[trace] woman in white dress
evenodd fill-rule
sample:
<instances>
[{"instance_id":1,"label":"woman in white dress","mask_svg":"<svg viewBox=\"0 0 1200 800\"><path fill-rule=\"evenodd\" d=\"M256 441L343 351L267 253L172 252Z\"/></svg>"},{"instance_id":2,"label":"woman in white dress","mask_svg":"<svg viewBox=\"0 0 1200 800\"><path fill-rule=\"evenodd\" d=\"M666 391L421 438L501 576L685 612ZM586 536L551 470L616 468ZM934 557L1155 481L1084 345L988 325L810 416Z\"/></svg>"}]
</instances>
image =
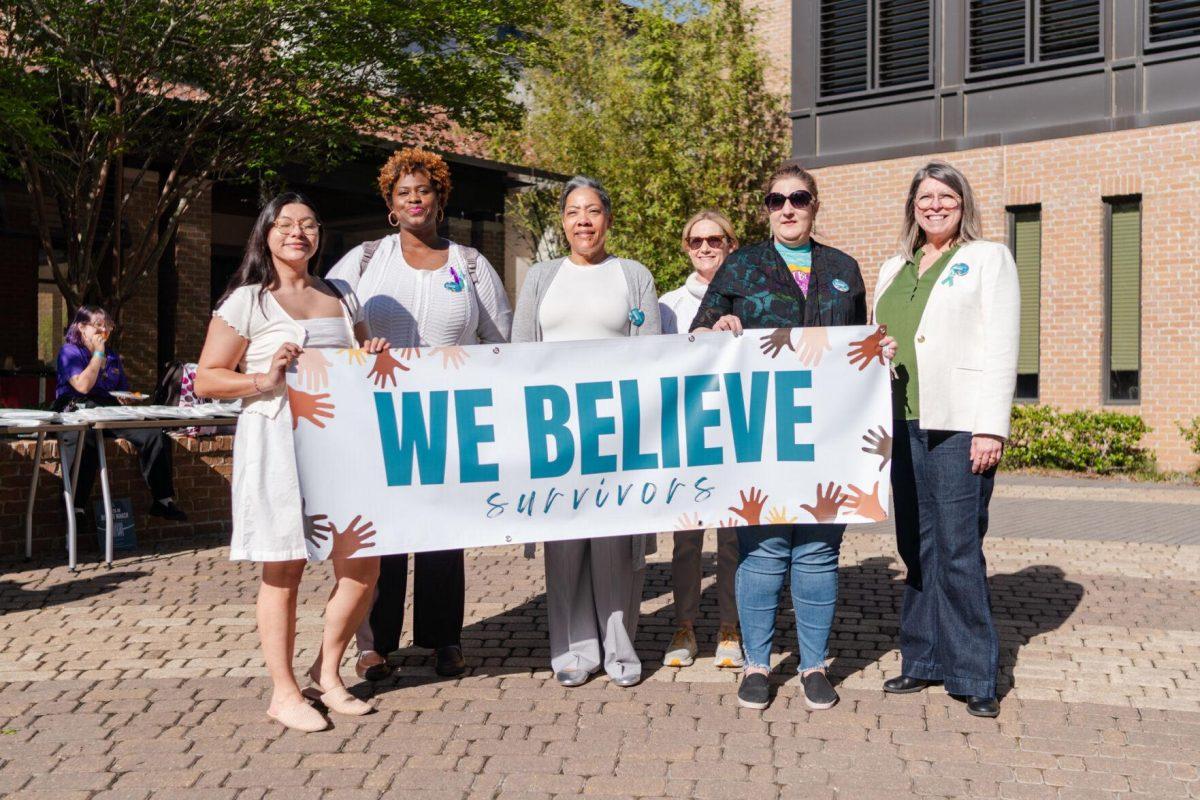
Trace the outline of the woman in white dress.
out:
<instances>
[{"instance_id":1,"label":"woman in white dress","mask_svg":"<svg viewBox=\"0 0 1200 800\"><path fill-rule=\"evenodd\" d=\"M329 721L304 698L316 698L331 711L353 715L369 714L373 707L349 694L339 674L339 665L352 633L366 611L378 572L379 557L353 557L368 532L339 520L322 521L304 516L291 432L304 418L315 423L325 412L320 397L287 388L284 375L292 362L305 359L306 347L360 347L373 354L387 348L386 340L370 338L354 293L309 274L309 264L320 251L320 223L312 204L300 194L284 193L266 205L252 229L244 259L214 313L197 369L195 387L201 397L244 399L234 445L231 559L264 562L257 601L257 620L264 656L274 686L267 715L289 728L304 731L324 730ZM321 648L308 676L314 686L302 692L292 671L298 589L307 556L306 535L318 539L333 538L331 555L336 583L326 607Z\"/></svg>"},{"instance_id":2,"label":"woman in white dress","mask_svg":"<svg viewBox=\"0 0 1200 800\"><path fill-rule=\"evenodd\" d=\"M349 284L361 301L371 332L387 338L394 348L407 348L415 358L420 347L430 347L445 367L458 367L467 356L461 345L508 342L512 316L502 280L485 257L476 250L444 239L438 232L452 190L449 167L439 155L419 148L404 148L392 154L379 173L378 188L389 210L387 220L398 232L353 248L330 270L329 277ZM447 678L461 675L466 667L461 644L465 607L465 562L462 548L417 553L413 560L413 644L433 651L436 673ZM400 645L408 572L407 554L383 555L372 609L357 633L357 674L370 680L385 679L392 671L385 657Z\"/></svg>"}]
</instances>

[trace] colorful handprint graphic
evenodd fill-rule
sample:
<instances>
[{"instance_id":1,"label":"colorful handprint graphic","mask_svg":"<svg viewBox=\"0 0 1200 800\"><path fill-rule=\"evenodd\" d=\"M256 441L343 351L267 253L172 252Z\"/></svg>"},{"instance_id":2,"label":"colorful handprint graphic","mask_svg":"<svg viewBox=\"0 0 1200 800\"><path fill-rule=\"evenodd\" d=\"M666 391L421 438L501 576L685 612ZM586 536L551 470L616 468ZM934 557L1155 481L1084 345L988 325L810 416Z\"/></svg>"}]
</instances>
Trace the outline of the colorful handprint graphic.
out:
<instances>
[{"instance_id":1,"label":"colorful handprint graphic","mask_svg":"<svg viewBox=\"0 0 1200 800\"><path fill-rule=\"evenodd\" d=\"M444 369L453 368L457 370L463 366L469 357L467 352L462 346L444 346L440 347L436 347L430 350L430 356L440 354L443 360L442 365Z\"/></svg>"},{"instance_id":2,"label":"colorful handprint graphic","mask_svg":"<svg viewBox=\"0 0 1200 800\"><path fill-rule=\"evenodd\" d=\"M334 404L324 401L331 395L328 393L312 394L296 390L288 385L287 390L289 405L293 419L293 430L297 429L301 419L306 419L318 428L324 428L325 424L322 418L331 420L334 416Z\"/></svg>"},{"instance_id":3,"label":"colorful handprint graphic","mask_svg":"<svg viewBox=\"0 0 1200 800\"><path fill-rule=\"evenodd\" d=\"M767 498L760 489L752 487L747 491L739 491L741 507L730 506L729 510L741 517L749 525L756 525L760 524L763 507Z\"/></svg>"},{"instance_id":4,"label":"colorful handprint graphic","mask_svg":"<svg viewBox=\"0 0 1200 800\"><path fill-rule=\"evenodd\" d=\"M880 325L874 332L862 340L851 342L852 348L849 352L850 363L857 366L861 373L876 357L882 366L885 362L882 341L886 336L888 328L884 325Z\"/></svg>"},{"instance_id":5,"label":"colorful handprint graphic","mask_svg":"<svg viewBox=\"0 0 1200 800\"><path fill-rule=\"evenodd\" d=\"M885 426L880 425L877 430L871 428L862 438L868 445L861 448L862 452L881 457L881 461L878 468L881 472L892 458L892 451L893 441L892 437L887 431Z\"/></svg>"},{"instance_id":6,"label":"colorful handprint graphic","mask_svg":"<svg viewBox=\"0 0 1200 800\"><path fill-rule=\"evenodd\" d=\"M786 506L778 506L770 509L765 518L765 524L793 524L798 522L798 518L791 516Z\"/></svg>"},{"instance_id":7,"label":"colorful handprint graphic","mask_svg":"<svg viewBox=\"0 0 1200 800\"><path fill-rule=\"evenodd\" d=\"M875 521L881 521L887 519L887 511L882 506L879 495L880 484L877 480L869 494L853 484L849 484L848 489L853 495L847 498L845 506L846 510L857 514L862 517Z\"/></svg>"},{"instance_id":8,"label":"colorful handprint graphic","mask_svg":"<svg viewBox=\"0 0 1200 800\"><path fill-rule=\"evenodd\" d=\"M366 364L368 354L363 348L357 347L350 348L338 349L335 353L346 356L346 363L352 365L356 364L361 366Z\"/></svg>"},{"instance_id":9,"label":"colorful handprint graphic","mask_svg":"<svg viewBox=\"0 0 1200 800\"><path fill-rule=\"evenodd\" d=\"M842 507L849 500L844 493L842 485L830 481L825 489L818 483L816 494L816 505L801 504L801 508L807 511L819 523L835 522Z\"/></svg>"},{"instance_id":10,"label":"colorful handprint graphic","mask_svg":"<svg viewBox=\"0 0 1200 800\"><path fill-rule=\"evenodd\" d=\"M818 366L825 353L832 350L827 327L807 327L800 330L800 343L797 353L801 362L804 366L812 368Z\"/></svg>"},{"instance_id":11,"label":"colorful handprint graphic","mask_svg":"<svg viewBox=\"0 0 1200 800\"><path fill-rule=\"evenodd\" d=\"M397 370L402 371L410 371L401 361L393 357L389 350L383 350L375 356L375 361L368 375L378 388L386 388L389 380L394 387L398 385L396 374Z\"/></svg>"},{"instance_id":12,"label":"colorful handprint graphic","mask_svg":"<svg viewBox=\"0 0 1200 800\"><path fill-rule=\"evenodd\" d=\"M421 352L419 347L406 347L400 349L400 359L409 361L421 358Z\"/></svg>"},{"instance_id":13,"label":"colorful handprint graphic","mask_svg":"<svg viewBox=\"0 0 1200 800\"><path fill-rule=\"evenodd\" d=\"M794 351L795 349L791 341L791 335L792 329L788 328L777 328L768 335L761 337L761 343L760 348L762 352L772 358L776 358L782 350L785 347Z\"/></svg>"},{"instance_id":14,"label":"colorful handprint graphic","mask_svg":"<svg viewBox=\"0 0 1200 800\"><path fill-rule=\"evenodd\" d=\"M320 349L304 349L296 360L297 372L306 389L313 391L319 391L328 385L328 369L332 364Z\"/></svg>"}]
</instances>

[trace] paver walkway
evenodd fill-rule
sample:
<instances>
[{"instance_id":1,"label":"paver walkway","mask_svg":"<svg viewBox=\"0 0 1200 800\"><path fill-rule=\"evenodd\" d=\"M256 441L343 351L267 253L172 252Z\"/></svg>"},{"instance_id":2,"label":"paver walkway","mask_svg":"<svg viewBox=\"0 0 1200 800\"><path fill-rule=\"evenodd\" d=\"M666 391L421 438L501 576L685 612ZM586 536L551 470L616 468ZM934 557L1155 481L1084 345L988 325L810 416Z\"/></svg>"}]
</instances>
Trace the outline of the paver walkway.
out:
<instances>
[{"instance_id":1,"label":"paver walkway","mask_svg":"<svg viewBox=\"0 0 1200 800\"><path fill-rule=\"evenodd\" d=\"M766 713L737 708L735 677L704 659L688 670L655 666L672 630L668 537L648 570L638 643L648 675L642 686L622 690L601 677L574 691L559 688L548 671L540 561L526 561L517 547L470 550L468 561L468 676L454 682L436 678L423 651L402 650L400 676L373 688L379 713L356 720L335 717L333 730L308 736L283 731L263 716L267 687L253 629L254 567L227 562L222 546L125 559L109 570L90 566L74 577L60 566L7 565L0 590L0 798L113 798L508 798L585 797L820 798L999 797L1015 800L1200 796L1200 491L1015 480L997 491L987 549L995 613L1002 640L1002 716L978 720L939 690L901 697L884 696L879 683L899 670L895 644L901 573L887 526L853 528L843 548L839 608L830 654L843 702L831 711L808 712L798 692L792 619L781 616L778 698ZM301 598L298 665L306 665L316 646L329 568L311 567ZM710 558L699 638L710 643L717 627Z\"/></svg>"}]
</instances>

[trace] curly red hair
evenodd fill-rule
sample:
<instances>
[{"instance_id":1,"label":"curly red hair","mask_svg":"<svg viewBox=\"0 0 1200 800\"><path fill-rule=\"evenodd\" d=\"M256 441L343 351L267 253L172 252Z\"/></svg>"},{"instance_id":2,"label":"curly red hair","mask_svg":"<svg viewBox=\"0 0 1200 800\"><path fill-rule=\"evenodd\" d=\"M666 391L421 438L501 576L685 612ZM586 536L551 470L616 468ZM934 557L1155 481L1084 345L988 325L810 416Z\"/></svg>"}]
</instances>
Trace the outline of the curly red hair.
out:
<instances>
[{"instance_id":1,"label":"curly red hair","mask_svg":"<svg viewBox=\"0 0 1200 800\"><path fill-rule=\"evenodd\" d=\"M428 176L443 206L447 202L452 187L449 168L443 158L435 153L419 148L411 147L395 151L381 169L378 178L378 186L385 201L390 207L393 190L396 184L402 177L420 171Z\"/></svg>"}]
</instances>

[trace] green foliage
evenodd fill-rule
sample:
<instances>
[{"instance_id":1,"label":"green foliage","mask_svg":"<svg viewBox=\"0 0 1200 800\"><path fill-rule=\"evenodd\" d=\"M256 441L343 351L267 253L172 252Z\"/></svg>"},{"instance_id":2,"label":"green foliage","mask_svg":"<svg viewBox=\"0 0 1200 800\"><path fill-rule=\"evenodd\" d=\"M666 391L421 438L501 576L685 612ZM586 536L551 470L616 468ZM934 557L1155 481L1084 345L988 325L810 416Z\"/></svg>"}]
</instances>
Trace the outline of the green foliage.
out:
<instances>
[{"instance_id":1,"label":"green foliage","mask_svg":"<svg viewBox=\"0 0 1200 800\"><path fill-rule=\"evenodd\" d=\"M57 0L11 0L0 6L0 166L19 174L32 192L42 250L68 303L100 302L116 313L147 271L158 263L181 217L210 180L268 179L284 167L324 169L353 154L366 133L388 130L433 143L452 122L474 127L519 117L511 98L524 56L539 40L529 32L544 20L544 0ZM129 202L140 190L154 197L152 210L133 213ZM52 257L57 241L66 242L63 257Z\"/></svg>"},{"instance_id":2,"label":"green foliage","mask_svg":"<svg viewBox=\"0 0 1200 800\"><path fill-rule=\"evenodd\" d=\"M651 268L661 292L679 285L691 268L679 245L685 220L701 208L715 208L729 215L742 242L765 239L768 227L760 209L760 184L789 153L784 99L765 90L762 50L752 35L752 18L739 0L717 0L707 3L657 0L633 9L618 0L582 0L561 5L561 15L545 33L546 62L526 75L530 109L521 126L500 131L495 135L496 156L567 174L584 173L601 181L612 196L615 217L608 248L618 255L638 259ZM534 244L545 247L559 225L556 188L547 185L520 196L514 213Z\"/></svg>"},{"instance_id":3,"label":"green foliage","mask_svg":"<svg viewBox=\"0 0 1200 800\"><path fill-rule=\"evenodd\" d=\"M1200 455L1200 416L1192 418L1187 424L1179 424L1179 429L1182 436L1188 443L1193 453Z\"/></svg>"},{"instance_id":4,"label":"green foliage","mask_svg":"<svg viewBox=\"0 0 1200 800\"><path fill-rule=\"evenodd\" d=\"M1143 470L1150 465L1149 455L1140 446L1141 439L1151 430L1140 416L1125 413L1082 411L1061 412L1051 406L1033 405L1018 405L1013 408L1010 441L1003 460L1005 467L1041 467L1102 474Z\"/></svg>"}]
</instances>

